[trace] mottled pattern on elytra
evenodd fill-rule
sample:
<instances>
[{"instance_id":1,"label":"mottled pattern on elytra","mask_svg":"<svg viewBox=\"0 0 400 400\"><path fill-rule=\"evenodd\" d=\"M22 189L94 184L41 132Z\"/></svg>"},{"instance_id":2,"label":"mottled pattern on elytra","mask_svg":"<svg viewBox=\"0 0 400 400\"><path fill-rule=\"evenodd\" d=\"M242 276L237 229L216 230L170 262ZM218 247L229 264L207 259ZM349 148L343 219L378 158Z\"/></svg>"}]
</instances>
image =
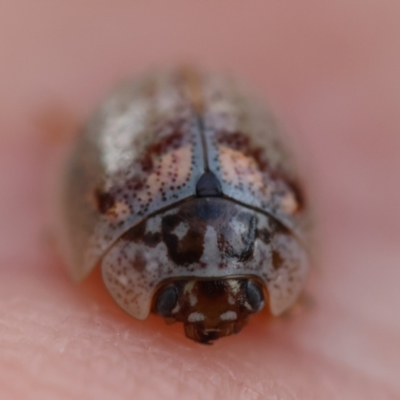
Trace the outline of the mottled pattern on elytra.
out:
<instances>
[{"instance_id":1,"label":"mottled pattern on elytra","mask_svg":"<svg viewBox=\"0 0 400 400\"><path fill-rule=\"evenodd\" d=\"M215 198L197 198L184 203L177 207L144 220L128 232L111 248L102 261L102 273L106 286L116 301L125 311L139 319L145 319L149 313L153 295L159 284L169 278L195 277L204 278L228 277L234 275L254 276L260 278L265 283L269 293L272 314L279 314L292 305L296 300L304 284L308 270L307 256L294 237L285 229L267 216L237 204L227 199Z\"/></svg>"},{"instance_id":2,"label":"mottled pattern on elytra","mask_svg":"<svg viewBox=\"0 0 400 400\"><path fill-rule=\"evenodd\" d=\"M84 277L96 264L110 245L128 229L147 215L181 200L194 195L196 183L204 170L202 149L197 117L192 109L188 100L185 87L179 74L165 73L163 74L152 74L140 81L124 86L113 94L101 107L81 135L67 175L64 206L67 243L63 246L67 251L73 275L78 279Z\"/></svg>"},{"instance_id":3,"label":"mottled pattern on elytra","mask_svg":"<svg viewBox=\"0 0 400 400\"><path fill-rule=\"evenodd\" d=\"M272 115L265 112L247 90L229 77L217 75L206 75L203 79L204 132L207 145L207 159L209 167L220 180L224 195L231 197L248 205L256 207L273 215L299 236L303 237L303 227L306 223L306 216L303 209L303 197L298 187L300 183L295 168L292 164L292 158L283 142L282 134Z\"/></svg>"},{"instance_id":4,"label":"mottled pattern on elytra","mask_svg":"<svg viewBox=\"0 0 400 400\"><path fill-rule=\"evenodd\" d=\"M210 278L226 278L232 275L259 277L268 289L271 313L278 315L294 304L304 285L308 269L308 261L304 248L304 227L307 223L307 207L300 189L300 180L274 120L245 89L232 79L216 75L191 75L190 80L180 71L158 71L126 85L115 91L100 108L79 137L64 178L61 245L74 277L81 280L100 262L105 283L118 304L133 316L143 320L148 315L155 290L166 279L187 277Z\"/></svg>"}]
</instances>

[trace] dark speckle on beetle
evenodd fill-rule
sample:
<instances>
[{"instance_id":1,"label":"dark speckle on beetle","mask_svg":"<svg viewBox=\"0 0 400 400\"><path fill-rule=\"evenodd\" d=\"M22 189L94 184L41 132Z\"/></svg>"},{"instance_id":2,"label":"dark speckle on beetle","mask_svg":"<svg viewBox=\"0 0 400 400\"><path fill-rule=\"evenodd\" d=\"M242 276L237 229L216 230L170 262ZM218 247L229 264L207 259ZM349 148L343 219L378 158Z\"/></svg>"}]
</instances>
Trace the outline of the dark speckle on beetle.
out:
<instances>
[{"instance_id":1,"label":"dark speckle on beetle","mask_svg":"<svg viewBox=\"0 0 400 400\"><path fill-rule=\"evenodd\" d=\"M101 214L105 214L106 213L113 207L115 203L115 199L110 193L104 192L100 189L96 189L95 192L96 207Z\"/></svg>"}]
</instances>

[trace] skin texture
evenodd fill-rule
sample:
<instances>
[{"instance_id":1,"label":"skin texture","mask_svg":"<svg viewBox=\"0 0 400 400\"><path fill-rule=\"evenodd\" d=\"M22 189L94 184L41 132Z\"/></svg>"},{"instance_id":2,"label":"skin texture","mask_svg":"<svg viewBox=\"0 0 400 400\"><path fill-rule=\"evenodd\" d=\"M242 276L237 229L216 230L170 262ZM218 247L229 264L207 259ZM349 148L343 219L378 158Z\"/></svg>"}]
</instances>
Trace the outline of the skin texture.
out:
<instances>
[{"instance_id":1,"label":"skin texture","mask_svg":"<svg viewBox=\"0 0 400 400\"><path fill-rule=\"evenodd\" d=\"M287 2L189 2L185 1L151 2L106 1L33 2L18 0L0 3L1 62L0 67L0 203L0 387L6 399L155 399L368 399L397 399L400 395L400 293L399 288L400 191L399 78L400 59L398 49L400 6L397 1ZM229 70L245 79L269 100L280 115L305 167L318 219L318 248L313 275L308 283L308 297L286 317L271 321L264 312L254 317L240 335L228 337L212 346L203 346L185 339L180 325L166 326L163 320L154 316L144 323L126 316L113 302L103 286L98 271L80 286L71 282L53 248L48 210L48 183L65 145L65 137L70 137L100 99L115 83L150 66L196 60L209 69Z\"/></svg>"}]
</instances>

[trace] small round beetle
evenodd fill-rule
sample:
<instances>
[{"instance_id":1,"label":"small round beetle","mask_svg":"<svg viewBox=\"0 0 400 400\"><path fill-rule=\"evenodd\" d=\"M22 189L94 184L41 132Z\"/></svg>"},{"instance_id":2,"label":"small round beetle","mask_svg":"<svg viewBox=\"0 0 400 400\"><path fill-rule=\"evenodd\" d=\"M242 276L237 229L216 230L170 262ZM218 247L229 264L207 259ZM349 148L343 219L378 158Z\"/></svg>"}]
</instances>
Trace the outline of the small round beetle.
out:
<instances>
[{"instance_id":1,"label":"small round beetle","mask_svg":"<svg viewBox=\"0 0 400 400\"><path fill-rule=\"evenodd\" d=\"M243 86L230 77L182 69L153 72L116 90L101 106L80 134L67 166L62 189L62 247L73 278L81 280L99 263L105 285L118 305L135 318L143 320L152 312L172 321L182 322L187 337L201 343L208 343L241 330L251 314L259 312L266 304L273 315L280 315L295 303L305 284L309 265L305 240L305 228L308 214L299 176L273 117L258 104Z\"/></svg>"}]
</instances>

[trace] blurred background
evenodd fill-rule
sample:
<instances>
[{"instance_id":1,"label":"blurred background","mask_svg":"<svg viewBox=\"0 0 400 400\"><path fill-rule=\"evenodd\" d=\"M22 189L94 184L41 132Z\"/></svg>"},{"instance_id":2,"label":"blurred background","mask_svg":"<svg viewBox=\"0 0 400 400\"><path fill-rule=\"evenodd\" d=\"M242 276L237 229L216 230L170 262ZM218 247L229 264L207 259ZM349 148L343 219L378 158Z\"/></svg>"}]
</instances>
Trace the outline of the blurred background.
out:
<instances>
[{"instance_id":1,"label":"blurred background","mask_svg":"<svg viewBox=\"0 0 400 400\"><path fill-rule=\"evenodd\" d=\"M0 380L12 394L27 395L12 379L30 376L35 385L34 373L22 372L22 364L33 369L32 358L24 361L11 344L16 336L27 348L32 344L39 346L43 332L37 333L29 324L21 330L12 315L19 315L18 320L42 314L40 306L30 301L45 293L48 302L57 301L57 293L51 293L45 279L63 288L66 297L74 290L63 273L54 274L45 241L45 177L53 167L51 162L66 137L73 135L105 94L118 82L141 73L150 67L191 62L207 69L231 72L249 83L270 103L285 125L307 170L308 183L318 215L318 239L321 246L316 278L312 278L309 290L317 305L317 311L296 328L295 338L290 337L291 345L317 354L358 377L343 396L335 397L335 391L342 379L329 372L320 376L321 389L304 390L296 372L291 371L293 397L287 394L281 398L396 398L400 393L400 185L399 181L400 163L400 2L387 0L371 1L354 0L285 2L269 1L109 1L71 0L67 2L4 0L0 3L0 271L0 348L4 344L0 357ZM49 343L45 359L35 361L47 377L60 370ZM250 364L257 358L249 343ZM234 386L237 379L226 377L225 384ZM23 330L34 331L27 342ZM15 313L10 311L15 304L23 304ZM244 385L261 379L257 374ZM264 388L253 391L261 396ZM306 397L295 397L300 393L308 393ZM118 391L126 383L121 380Z\"/></svg>"}]
</instances>

